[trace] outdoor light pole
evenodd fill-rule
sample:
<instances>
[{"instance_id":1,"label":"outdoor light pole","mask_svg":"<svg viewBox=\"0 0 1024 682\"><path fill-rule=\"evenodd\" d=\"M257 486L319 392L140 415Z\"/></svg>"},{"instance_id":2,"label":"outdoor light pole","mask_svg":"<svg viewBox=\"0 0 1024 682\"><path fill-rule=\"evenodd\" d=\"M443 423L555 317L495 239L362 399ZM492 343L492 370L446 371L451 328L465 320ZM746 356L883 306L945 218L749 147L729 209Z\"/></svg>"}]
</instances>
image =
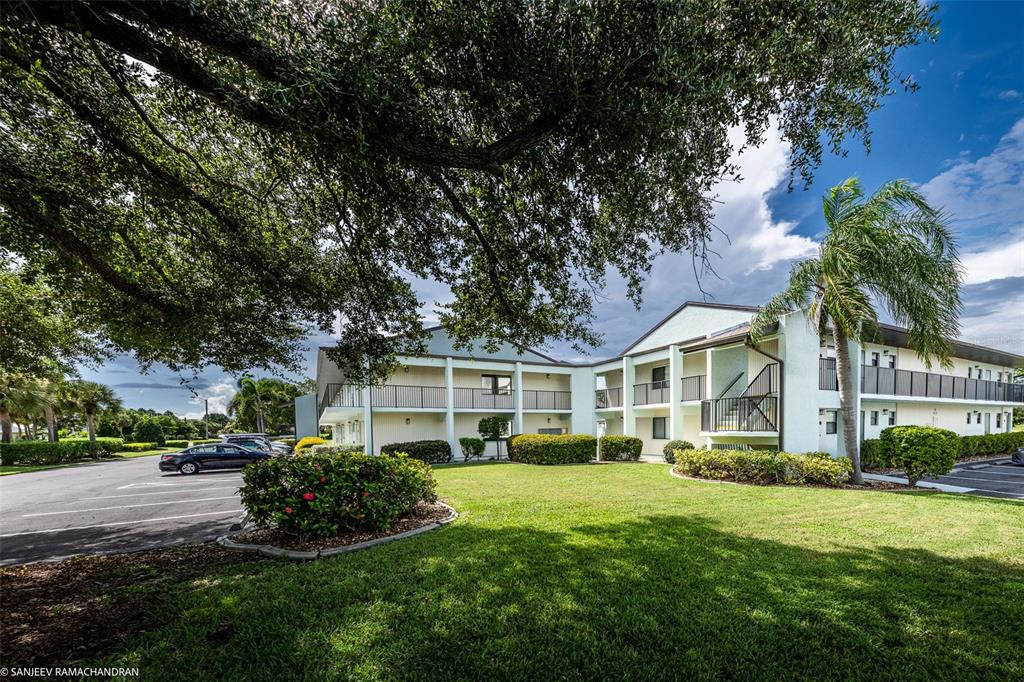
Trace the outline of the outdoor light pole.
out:
<instances>
[{"instance_id":1,"label":"outdoor light pole","mask_svg":"<svg viewBox=\"0 0 1024 682\"><path fill-rule=\"evenodd\" d=\"M204 426L205 434L204 438L209 441L208 410L208 399L204 399L204 409L205 413L204 418Z\"/></svg>"}]
</instances>

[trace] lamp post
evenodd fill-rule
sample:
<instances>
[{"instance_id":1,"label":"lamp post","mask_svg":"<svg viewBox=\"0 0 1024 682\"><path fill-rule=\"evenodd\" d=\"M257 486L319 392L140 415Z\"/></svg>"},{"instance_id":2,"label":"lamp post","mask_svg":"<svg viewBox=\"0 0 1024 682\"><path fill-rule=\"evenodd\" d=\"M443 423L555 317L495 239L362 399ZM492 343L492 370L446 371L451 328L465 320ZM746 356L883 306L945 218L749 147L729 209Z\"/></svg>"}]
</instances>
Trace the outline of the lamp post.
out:
<instances>
[{"instance_id":1,"label":"lamp post","mask_svg":"<svg viewBox=\"0 0 1024 682\"><path fill-rule=\"evenodd\" d=\"M205 413L204 418L204 423L205 439L209 441L209 431L208 418L209 414L208 409L208 399L204 399L204 409Z\"/></svg>"}]
</instances>

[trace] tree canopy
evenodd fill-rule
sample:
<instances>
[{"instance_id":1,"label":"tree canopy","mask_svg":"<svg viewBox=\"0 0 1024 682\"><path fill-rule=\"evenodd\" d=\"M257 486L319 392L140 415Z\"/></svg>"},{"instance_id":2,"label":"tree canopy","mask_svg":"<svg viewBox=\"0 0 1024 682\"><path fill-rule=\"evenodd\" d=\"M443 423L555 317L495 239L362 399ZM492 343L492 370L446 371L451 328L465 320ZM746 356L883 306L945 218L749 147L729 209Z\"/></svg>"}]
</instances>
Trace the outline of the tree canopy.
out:
<instances>
[{"instance_id":1,"label":"tree canopy","mask_svg":"<svg viewBox=\"0 0 1024 682\"><path fill-rule=\"evenodd\" d=\"M0 242L70 302L81 323L145 362L160 361L174 368L215 363L230 371L294 363L309 329L330 330L340 313L342 334L333 355L352 377L385 372L394 354L422 350L424 338L413 278L433 279L452 291L437 313L460 344L475 337L537 346L551 340L596 344L591 307L609 271L621 272L636 303L652 256L665 249L703 256L712 225L713 184L731 174L729 129L740 126L755 144L774 120L792 147L793 171L808 178L826 148L838 151L850 135L868 140L867 116L898 86L913 86L893 70L895 51L938 34L931 10L912 0L872 2L790 0L732 3L569 3L540 0L268 3L261 1L79 0L5 3L0 39Z\"/></svg>"}]
</instances>

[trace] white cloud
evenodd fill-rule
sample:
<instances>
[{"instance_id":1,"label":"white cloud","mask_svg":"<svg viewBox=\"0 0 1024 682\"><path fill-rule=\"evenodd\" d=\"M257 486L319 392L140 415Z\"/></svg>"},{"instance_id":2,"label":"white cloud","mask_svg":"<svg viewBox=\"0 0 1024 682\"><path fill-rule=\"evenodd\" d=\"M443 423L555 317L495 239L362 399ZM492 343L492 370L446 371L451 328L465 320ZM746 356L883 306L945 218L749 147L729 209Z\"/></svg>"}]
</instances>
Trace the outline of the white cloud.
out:
<instances>
[{"instance_id":1,"label":"white cloud","mask_svg":"<svg viewBox=\"0 0 1024 682\"><path fill-rule=\"evenodd\" d=\"M957 161L949 168L922 185L921 189L933 204L944 207L953 219L961 249L965 254L1005 245L1010 239L1019 238L1024 232L1024 119L1020 119L999 141L991 153L974 161L964 158Z\"/></svg>"},{"instance_id":2,"label":"white cloud","mask_svg":"<svg viewBox=\"0 0 1024 682\"><path fill-rule=\"evenodd\" d=\"M208 407L210 413L227 413L227 407L237 390L235 383L230 378L224 377L219 381L205 388L198 391L196 395L189 400L189 404L203 406L205 400L209 400ZM205 415L203 410L186 412L183 417L189 419L200 419Z\"/></svg>"},{"instance_id":3,"label":"white cloud","mask_svg":"<svg viewBox=\"0 0 1024 682\"><path fill-rule=\"evenodd\" d=\"M1013 100L1017 99L1021 97L1021 93L1014 89L1009 89L998 93L998 98L1002 100Z\"/></svg>"},{"instance_id":4,"label":"white cloud","mask_svg":"<svg viewBox=\"0 0 1024 682\"><path fill-rule=\"evenodd\" d=\"M997 243L987 250L983 250L963 255L961 259L965 269L964 284L976 284L1004 278L1021 276L1024 272L1024 235L1008 243Z\"/></svg>"}]
</instances>

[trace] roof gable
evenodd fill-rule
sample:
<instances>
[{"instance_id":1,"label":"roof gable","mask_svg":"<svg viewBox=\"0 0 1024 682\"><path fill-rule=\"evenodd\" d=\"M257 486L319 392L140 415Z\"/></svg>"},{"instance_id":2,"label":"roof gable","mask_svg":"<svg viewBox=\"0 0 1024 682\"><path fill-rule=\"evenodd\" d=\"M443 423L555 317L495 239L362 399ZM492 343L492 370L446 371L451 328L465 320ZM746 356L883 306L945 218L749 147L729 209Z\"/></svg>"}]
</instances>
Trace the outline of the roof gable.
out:
<instances>
[{"instance_id":1,"label":"roof gable","mask_svg":"<svg viewBox=\"0 0 1024 682\"><path fill-rule=\"evenodd\" d=\"M720 331L724 329L749 322L759 308L752 306L730 305L687 301L642 335L621 353L623 355L647 351Z\"/></svg>"}]
</instances>

